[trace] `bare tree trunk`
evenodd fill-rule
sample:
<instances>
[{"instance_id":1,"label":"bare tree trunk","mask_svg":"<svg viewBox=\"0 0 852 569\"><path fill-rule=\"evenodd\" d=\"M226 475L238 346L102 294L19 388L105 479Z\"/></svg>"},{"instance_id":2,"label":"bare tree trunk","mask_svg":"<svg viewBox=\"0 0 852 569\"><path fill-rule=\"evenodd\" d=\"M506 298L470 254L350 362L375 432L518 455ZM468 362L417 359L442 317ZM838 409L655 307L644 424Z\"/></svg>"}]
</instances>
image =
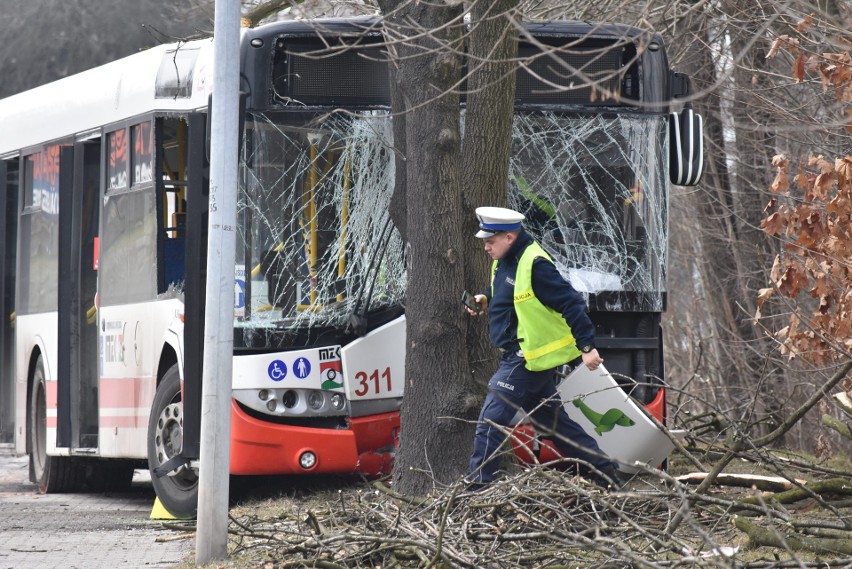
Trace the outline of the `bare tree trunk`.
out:
<instances>
[{"instance_id":1,"label":"bare tree trunk","mask_svg":"<svg viewBox=\"0 0 852 569\"><path fill-rule=\"evenodd\" d=\"M679 243L680 247L697 254L697 262L691 258L682 261L689 266L697 266L700 279L700 310L694 323L704 331L696 336L704 348L701 374L709 379L722 407L733 411L734 417L751 424L767 417L773 425L783 416L782 409L786 397L785 376L769 363L773 347L751 320L754 313L757 291L765 285L772 257L769 244L759 227L771 170L773 119L759 103L753 89L757 76L763 73L765 51L756 48L755 39L766 20L755 19L737 23L742 28L714 32L709 22L720 21L722 14L706 11L689 13L690 20L682 23L705 41L693 44L683 63L693 80L694 91L703 94L694 104L705 120L705 172L699 191L682 194L688 206L674 209L689 216L681 226L694 233L690 236L694 243ZM736 63L736 68L728 80L720 81L720 72ZM730 3L718 7L732 12L742 7ZM681 306L688 305L688 299L681 299ZM690 279L690 270L681 272Z\"/></svg>"},{"instance_id":2,"label":"bare tree trunk","mask_svg":"<svg viewBox=\"0 0 852 569\"><path fill-rule=\"evenodd\" d=\"M434 482L447 483L457 478L466 469L467 457L458 451L458 444L467 438L468 426L454 419L465 413L465 395L469 390L462 311L457 301L463 284L461 221L459 96L451 89L460 79L460 7L422 3L403 4L383 3L382 9L387 13L388 38L415 37L396 45L397 55L405 61L397 68L395 113L405 112L405 161L408 261L406 392L401 414L403 429L394 467L395 488L405 494L424 494L433 488Z\"/></svg>"},{"instance_id":3,"label":"bare tree trunk","mask_svg":"<svg viewBox=\"0 0 852 569\"><path fill-rule=\"evenodd\" d=\"M480 206L506 206L508 171L516 75L517 33L514 20L520 20L517 0L497 0L493 2L475 2L471 9L472 26L468 50L467 105L465 120L462 159L463 192L462 196L465 280L466 289L476 293L488 282L490 259L483 253L481 241L472 237L478 226L473 211ZM468 319L467 334L468 357L471 373L475 380L484 385L493 371L496 360L495 350L490 343L485 319Z\"/></svg>"},{"instance_id":4,"label":"bare tree trunk","mask_svg":"<svg viewBox=\"0 0 852 569\"><path fill-rule=\"evenodd\" d=\"M757 411L769 418L768 430L772 431L783 421L788 393L786 382L787 376L775 365L764 366L773 351L772 344L751 321L756 309L757 290L766 286L775 253L771 240L767 239L760 228L764 208L769 199L769 189L773 176L771 161L778 148L775 133L776 119L762 100L763 93L771 91L767 73L767 55L770 41L764 29L765 19L752 19L744 24L744 29L731 37L732 54L740 61L733 72L733 98L732 113L736 147L732 154L735 159L736 187L732 188L736 226L736 245L734 249L739 270L736 318L736 329L747 365L742 371L761 378ZM732 3L724 7L729 16L742 9L740 5Z\"/></svg>"},{"instance_id":5,"label":"bare tree trunk","mask_svg":"<svg viewBox=\"0 0 852 569\"><path fill-rule=\"evenodd\" d=\"M705 175L699 192L685 192L671 211L686 214L672 223L692 233L693 244L673 234L674 251L684 251L690 256L672 261L683 266L672 273L694 282L693 274L700 275L700 284L672 289L673 306L699 308L686 316L694 327L684 333L697 336L690 342L669 341L669 361L681 366L681 375L701 378L718 398L714 401L744 427L760 424L760 430L773 429L783 420L788 402L809 391L814 373L803 375L799 365L781 359L769 332L752 324L758 290L769 285L769 270L782 245L761 233L760 226L774 172L770 159L778 153L796 156L831 152L830 148L845 148L842 130L831 127L833 100L803 93L808 79L795 83L788 79L796 54L784 53L771 60L766 56L773 41L785 35L797 41L816 41L831 45L835 27L844 28L843 22L824 20L810 27L797 15L818 13L816 0L803 0L782 6L764 4L754 13L731 0L681 12L683 19L672 24L672 31L690 30L699 41L690 44L676 43L681 53L673 56L676 66L692 75L697 98L694 104L705 117ZM783 327L789 307L767 303L763 308L763 325ZM700 363L683 355L683 346L702 346ZM698 288L699 300L693 305L676 291ZM785 446L807 427L799 427L777 443ZM800 447L812 444L808 435ZM810 46L807 53L820 51Z\"/></svg>"},{"instance_id":6,"label":"bare tree trunk","mask_svg":"<svg viewBox=\"0 0 852 569\"><path fill-rule=\"evenodd\" d=\"M737 243L730 175L725 155L721 102L719 95L711 94L694 102L696 110L704 116L706 154L705 159L705 170L699 192L691 192L683 197L691 203L681 211L691 212L693 217L687 221L693 228L691 239L696 243L702 297L699 304L707 314L702 320L706 335L701 340L708 349L712 361L717 367L711 375L742 399L745 387L740 381L740 370L744 368L746 361L737 349L737 321L736 304L741 288L737 283L740 267L734 249ZM696 46L691 59L685 63L695 91L699 92L717 84L717 65L709 48ZM707 26L704 18L698 17L689 23L689 27L702 34Z\"/></svg>"}]
</instances>

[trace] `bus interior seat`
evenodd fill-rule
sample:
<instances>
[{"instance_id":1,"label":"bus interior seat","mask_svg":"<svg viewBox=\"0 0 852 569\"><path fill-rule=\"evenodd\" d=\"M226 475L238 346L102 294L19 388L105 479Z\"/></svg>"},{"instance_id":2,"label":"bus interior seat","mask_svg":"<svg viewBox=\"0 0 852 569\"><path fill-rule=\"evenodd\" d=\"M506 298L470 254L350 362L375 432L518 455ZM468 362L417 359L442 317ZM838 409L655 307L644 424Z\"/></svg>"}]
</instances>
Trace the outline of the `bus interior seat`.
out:
<instances>
[{"instance_id":1,"label":"bus interior seat","mask_svg":"<svg viewBox=\"0 0 852 569\"><path fill-rule=\"evenodd\" d=\"M164 242L164 250L165 282L167 287L170 285L178 285L185 280L185 239L181 237L166 239Z\"/></svg>"},{"instance_id":2,"label":"bus interior seat","mask_svg":"<svg viewBox=\"0 0 852 569\"><path fill-rule=\"evenodd\" d=\"M166 287L183 283L185 276L185 234L186 214L182 211L176 211L171 214L171 223L170 227L165 228L167 237L164 241L164 263L165 269L164 273Z\"/></svg>"}]
</instances>

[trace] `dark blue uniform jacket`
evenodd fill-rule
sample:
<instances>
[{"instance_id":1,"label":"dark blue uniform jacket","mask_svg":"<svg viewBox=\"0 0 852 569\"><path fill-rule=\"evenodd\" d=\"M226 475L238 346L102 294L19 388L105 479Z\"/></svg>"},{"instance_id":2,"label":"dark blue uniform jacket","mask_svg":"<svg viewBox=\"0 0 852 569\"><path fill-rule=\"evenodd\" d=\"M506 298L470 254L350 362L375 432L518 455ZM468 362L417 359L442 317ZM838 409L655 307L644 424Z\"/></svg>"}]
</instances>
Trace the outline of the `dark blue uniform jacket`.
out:
<instances>
[{"instance_id":1,"label":"dark blue uniform jacket","mask_svg":"<svg viewBox=\"0 0 852 569\"><path fill-rule=\"evenodd\" d=\"M493 296L490 287L482 292L489 298L488 304L490 339L495 346L506 351L515 352L520 349L517 336L517 316L515 312L513 300L515 277L519 260L523 252L534 240L522 230L514 244L498 262L493 284ZM532 284L535 295L543 304L561 313L570 327L580 349L587 346L594 347L594 327L587 315L585 300L559 273L554 264L543 258L537 258L533 264L532 273Z\"/></svg>"}]
</instances>

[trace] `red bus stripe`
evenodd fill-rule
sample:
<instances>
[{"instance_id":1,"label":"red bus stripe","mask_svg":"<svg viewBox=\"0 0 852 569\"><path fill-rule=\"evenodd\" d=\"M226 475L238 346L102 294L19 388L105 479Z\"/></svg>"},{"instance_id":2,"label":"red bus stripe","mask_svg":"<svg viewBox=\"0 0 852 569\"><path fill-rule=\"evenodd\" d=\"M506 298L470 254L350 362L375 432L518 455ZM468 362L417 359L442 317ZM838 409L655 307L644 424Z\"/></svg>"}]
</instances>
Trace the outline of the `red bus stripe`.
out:
<instances>
[{"instance_id":1,"label":"red bus stripe","mask_svg":"<svg viewBox=\"0 0 852 569\"><path fill-rule=\"evenodd\" d=\"M101 378L99 385L99 405L100 409L119 408L127 408L148 407L154 396L156 386L154 377L145 378Z\"/></svg>"},{"instance_id":2,"label":"red bus stripe","mask_svg":"<svg viewBox=\"0 0 852 569\"><path fill-rule=\"evenodd\" d=\"M58 400L58 381L45 381L46 409L56 409Z\"/></svg>"},{"instance_id":3,"label":"red bus stripe","mask_svg":"<svg viewBox=\"0 0 852 569\"><path fill-rule=\"evenodd\" d=\"M144 428L147 424L150 405L155 393L156 387L154 378L102 378L99 382L99 423L100 427L116 428ZM45 385L46 405L48 410L58 411L58 381L46 381ZM58 421L55 413L51 416L46 417L46 426L53 429L57 429ZM121 415L103 415L104 410L111 411L120 410L126 413ZM140 415L135 413L141 408L147 411Z\"/></svg>"}]
</instances>

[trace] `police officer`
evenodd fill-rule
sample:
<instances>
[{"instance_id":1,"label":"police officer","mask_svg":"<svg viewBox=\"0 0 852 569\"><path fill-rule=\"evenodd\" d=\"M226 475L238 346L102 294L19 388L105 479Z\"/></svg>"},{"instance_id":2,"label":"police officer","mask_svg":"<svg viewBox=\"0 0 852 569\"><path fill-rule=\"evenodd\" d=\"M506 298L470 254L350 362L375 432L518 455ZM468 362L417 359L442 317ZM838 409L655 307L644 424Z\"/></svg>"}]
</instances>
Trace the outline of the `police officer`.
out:
<instances>
[{"instance_id":1,"label":"police officer","mask_svg":"<svg viewBox=\"0 0 852 569\"><path fill-rule=\"evenodd\" d=\"M594 345L594 327L586 312L585 301L558 272L551 258L522 228L523 215L511 209L492 207L476 208L480 229L476 234L493 260L490 287L474 297L480 308L479 312L466 308L474 316L488 311L491 342L502 351L499 367L489 382L489 391L479 417L469 469L468 481L475 487L492 481L499 466L500 458L496 452L507 437L492 425L508 426L519 409L527 412L540 431L557 433L554 441L563 456L581 459L591 464L598 472L590 472L591 477L603 486L621 487L622 481L613 463L605 457L594 439L568 416L556 391L555 368L567 363L574 365L584 364L592 371L604 362Z\"/></svg>"}]
</instances>

